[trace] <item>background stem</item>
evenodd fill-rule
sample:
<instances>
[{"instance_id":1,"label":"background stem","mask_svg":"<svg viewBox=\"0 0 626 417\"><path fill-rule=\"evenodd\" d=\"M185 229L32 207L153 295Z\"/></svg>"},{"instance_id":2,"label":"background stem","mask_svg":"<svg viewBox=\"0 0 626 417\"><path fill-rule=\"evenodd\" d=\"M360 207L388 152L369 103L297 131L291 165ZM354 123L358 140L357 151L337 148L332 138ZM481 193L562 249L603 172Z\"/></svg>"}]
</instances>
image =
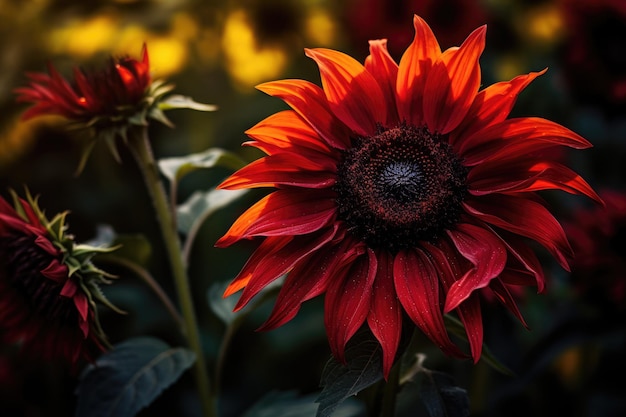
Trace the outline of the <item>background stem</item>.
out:
<instances>
[{"instance_id":1,"label":"background stem","mask_svg":"<svg viewBox=\"0 0 626 417\"><path fill-rule=\"evenodd\" d=\"M136 127L129 136L129 146L135 158L142 173L158 219L171 269L185 326L182 330L187 339L190 348L197 358L193 369L204 417L216 417L215 403L210 387L206 364L201 344L189 281L181 250L181 244L175 227L175 223L150 145L146 127Z\"/></svg>"}]
</instances>

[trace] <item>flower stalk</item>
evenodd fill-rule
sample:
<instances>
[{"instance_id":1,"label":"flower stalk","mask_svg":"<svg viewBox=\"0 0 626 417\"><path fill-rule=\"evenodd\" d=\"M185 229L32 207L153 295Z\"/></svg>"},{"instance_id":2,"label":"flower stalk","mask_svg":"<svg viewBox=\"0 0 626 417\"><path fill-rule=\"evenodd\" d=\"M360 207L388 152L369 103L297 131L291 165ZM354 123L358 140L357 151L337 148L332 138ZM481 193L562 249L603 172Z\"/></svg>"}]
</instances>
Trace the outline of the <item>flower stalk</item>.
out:
<instances>
[{"instance_id":1,"label":"flower stalk","mask_svg":"<svg viewBox=\"0 0 626 417\"><path fill-rule=\"evenodd\" d=\"M167 197L158 173L157 165L152 152L146 126L133 128L128 137L128 145L142 173L156 213L170 265L184 323L183 332L187 339L189 347L196 355L194 370L195 379L204 417L212 417L216 416L215 407L215 402L210 390L210 382L201 344L192 296L186 269L183 259L179 238L176 231L174 218L170 209Z\"/></svg>"}]
</instances>

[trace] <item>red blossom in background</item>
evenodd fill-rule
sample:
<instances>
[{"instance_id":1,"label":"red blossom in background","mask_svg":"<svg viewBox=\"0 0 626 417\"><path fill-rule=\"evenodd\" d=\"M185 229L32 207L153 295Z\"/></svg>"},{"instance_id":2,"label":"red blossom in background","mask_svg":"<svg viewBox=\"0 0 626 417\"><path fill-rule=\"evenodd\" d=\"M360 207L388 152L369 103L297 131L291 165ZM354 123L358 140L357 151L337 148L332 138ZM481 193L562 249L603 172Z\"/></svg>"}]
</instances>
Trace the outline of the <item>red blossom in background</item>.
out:
<instances>
[{"instance_id":1,"label":"red blossom in background","mask_svg":"<svg viewBox=\"0 0 626 417\"><path fill-rule=\"evenodd\" d=\"M94 267L88 260L95 252L108 250L84 246L74 247L71 237L64 234L64 213L48 222L34 200L29 195L27 200L15 197L15 207L0 197L0 338L9 343L19 343L24 351L33 356L48 359L64 359L74 365L81 358L92 360L104 349L107 342L98 322L94 300L103 300L103 296L97 291L91 292L98 283L107 282L105 273Z\"/></svg>"},{"instance_id":2,"label":"red blossom in background","mask_svg":"<svg viewBox=\"0 0 626 417\"><path fill-rule=\"evenodd\" d=\"M48 65L49 74L41 73L28 73L31 82L29 86L16 89L18 102L27 102L35 104L24 113L23 117L27 119L40 115L57 114L72 120L86 123L98 118L108 117L115 118L128 113L132 114L142 107L142 102L151 83L148 51L144 44L141 61L128 57L110 60L109 64L99 71L87 72L81 69L75 68L73 84L71 84L59 74L52 64Z\"/></svg>"},{"instance_id":3,"label":"red blossom in background","mask_svg":"<svg viewBox=\"0 0 626 417\"><path fill-rule=\"evenodd\" d=\"M398 64L389 55L386 40L370 41L370 54L363 65L341 52L325 49L306 49L306 54L318 64L323 88L303 80L274 81L257 86L261 91L284 100L291 108L268 117L246 132L252 140L245 143L268 154L240 170L220 184L225 189L272 187L277 189L248 209L216 244L221 247L258 236L266 237L227 289L225 297L243 289L235 309L242 308L269 283L289 272L272 312L262 329L272 329L292 319L304 301L325 294L325 324L330 347L336 358L343 360L346 343L365 324L382 346L385 376L396 359L405 315L448 355L467 357L450 339L444 323L444 313L455 313L464 324L474 362L480 358L483 338L480 293L489 292L523 322L511 289L533 285L540 293L545 287L543 270L528 241L535 241L547 249L566 270L573 253L562 228L535 191L554 189L601 199L579 175L541 151L560 146L582 149L592 146L583 138L559 124L538 117L507 118L520 92L542 72L531 73L478 90L481 84L479 58L485 46L486 26L474 30L459 48L442 49L426 21L414 16L415 37Z\"/></svg>"},{"instance_id":4,"label":"red blossom in background","mask_svg":"<svg viewBox=\"0 0 626 417\"><path fill-rule=\"evenodd\" d=\"M626 56L622 50L626 41L626 2L619 0L560 0L559 4L566 28L566 36L562 50L563 74L568 87L573 96L585 105L593 105L601 108L608 117L622 117L626 109Z\"/></svg>"},{"instance_id":5,"label":"red blossom in background","mask_svg":"<svg viewBox=\"0 0 626 417\"><path fill-rule=\"evenodd\" d=\"M468 32L487 21L488 15L483 5L479 2L472 0L353 0L347 2L345 14L346 32L355 45L367 45L367 40L385 37L388 41L388 48L392 56L402 53L413 38L411 27L405 24L406 16L416 13L429 22L429 26L438 34L438 42L444 46L455 45L466 36Z\"/></svg>"},{"instance_id":6,"label":"red blossom in background","mask_svg":"<svg viewBox=\"0 0 626 417\"><path fill-rule=\"evenodd\" d=\"M599 193L607 206L578 210L571 221L564 224L565 229L572 240L572 245L576 256L572 264L572 282L574 290L582 298L604 308L613 308L619 311L626 311L626 193L614 190L605 190Z\"/></svg>"}]
</instances>

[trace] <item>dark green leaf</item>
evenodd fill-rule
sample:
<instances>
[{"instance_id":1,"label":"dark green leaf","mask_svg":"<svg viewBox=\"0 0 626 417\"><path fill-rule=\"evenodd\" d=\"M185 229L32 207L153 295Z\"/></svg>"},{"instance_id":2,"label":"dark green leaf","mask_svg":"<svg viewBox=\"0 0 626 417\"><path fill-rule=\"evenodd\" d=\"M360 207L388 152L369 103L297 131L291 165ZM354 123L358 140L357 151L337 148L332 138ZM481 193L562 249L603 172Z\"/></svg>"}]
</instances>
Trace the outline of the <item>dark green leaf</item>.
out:
<instances>
[{"instance_id":1,"label":"dark green leaf","mask_svg":"<svg viewBox=\"0 0 626 417\"><path fill-rule=\"evenodd\" d=\"M299 396L292 390L287 392L271 392L266 395L249 409L242 417L314 417L318 409L318 404L314 403L315 395ZM339 406L335 412L333 417L355 417L363 414L364 408L362 404L355 400L348 400Z\"/></svg>"},{"instance_id":2,"label":"dark green leaf","mask_svg":"<svg viewBox=\"0 0 626 417\"><path fill-rule=\"evenodd\" d=\"M215 283L209 288L207 296L209 306L214 313L227 325L251 311L257 304L263 302L266 296L276 289L280 287L284 281L284 276L264 287L255 298L258 303L250 303L240 310L233 311L238 299L236 295L228 297L223 297L224 292L229 283L225 282L219 282Z\"/></svg>"},{"instance_id":3,"label":"dark green leaf","mask_svg":"<svg viewBox=\"0 0 626 417\"><path fill-rule=\"evenodd\" d=\"M203 223L209 216L219 209L226 206L248 192L248 190L231 190L213 189L208 191L196 191L183 203L177 207L177 221L179 233L187 234L192 229Z\"/></svg>"},{"instance_id":4,"label":"dark green leaf","mask_svg":"<svg viewBox=\"0 0 626 417\"><path fill-rule=\"evenodd\" d=\"M181 376L195 361L194 353L184 348L172 348L165 343L155 338L142 337L129 340L117 345L110 351L99 357L94 364L88 366L81 375L76 392L77 396L76 417L131 417L148 405Z\"/></svg>"},{"instance_id":5,"label":"dark green leaf","mask_svg":"<svg viewBox=\"0 0 626 417\"><path fill-rule=\"evenodd\" d=\"M316 400L320 404L316 417L329 417L343 401L382 379L383 375L380 344L375 340L358 338L355 336L348 344L345 352L346 364L339 363L335 358L331 358L325 367L322 377L322 391Z\"/></svg>"},{"instance_id":6,"label":"dark green leaf","mask_svg":"<svg viewBox=\"0 0 626 417\"><path fill-rule=\"evenodd\" d=\"M470 415L469 406L469 399L465 390L455 385L452 377L446 374L439 372L423 369L422 373L424 380L420 391L422 400L428 411L431 417L466 417Z\"/></svg>"},{"instance_id":7,"label":"dark green leaf","mask_svg":"<svg viewBox=\"0 0 626 417\"><path fill-rule=\"evenodd\" d=\"M189 173L199 169L206 169L218 166L236 169L242 168L245 164L236 154L219 148L211 148L205 151L180 157L163 158L158 161L159 170L171 181L178 181L183 177Z\"/></svg>"}]
</instances>

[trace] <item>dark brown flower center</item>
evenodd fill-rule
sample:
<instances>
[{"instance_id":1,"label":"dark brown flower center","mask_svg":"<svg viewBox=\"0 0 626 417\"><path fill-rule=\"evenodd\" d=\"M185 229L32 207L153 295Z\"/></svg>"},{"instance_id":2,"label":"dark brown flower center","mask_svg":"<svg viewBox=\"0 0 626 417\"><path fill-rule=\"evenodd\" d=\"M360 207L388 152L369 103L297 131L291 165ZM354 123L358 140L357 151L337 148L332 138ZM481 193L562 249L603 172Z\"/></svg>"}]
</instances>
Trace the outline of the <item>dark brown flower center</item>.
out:
<instances>
[{"instance_id":1,"label":"dark brown flower center","mask_svg":"<svg viewBox=\"0 0 626 417\"><path fill-rule=\"evenodd\" d=\"M0 236L0 276L24 301L32 310L51 319L74 323L77 318L77 312L71 299L60 295L62 285L42 275L40 271L44 270L54 258L34 243L35 236L19 235Z\"/></svg>"},{"instance_id":2,"label":"dark brown flower center","mask_svg":"<svg viewBox=\"0 0 626 417\"><path fill-rule=\"evenodd\" d=\"M337 193L338 215L352 234L373 248L385 248L392 252L416 246L420 241L433 241L445 230L458 222L461 210L461 203L467 191L466 181L467 170L442 136L430 133L426 128L402 125L392 129L381 129L377 135L370 137L361 137L353 139L353 147L345 151L338 168L338 176L335 188Z\"/></svg>"}]
</instances>

